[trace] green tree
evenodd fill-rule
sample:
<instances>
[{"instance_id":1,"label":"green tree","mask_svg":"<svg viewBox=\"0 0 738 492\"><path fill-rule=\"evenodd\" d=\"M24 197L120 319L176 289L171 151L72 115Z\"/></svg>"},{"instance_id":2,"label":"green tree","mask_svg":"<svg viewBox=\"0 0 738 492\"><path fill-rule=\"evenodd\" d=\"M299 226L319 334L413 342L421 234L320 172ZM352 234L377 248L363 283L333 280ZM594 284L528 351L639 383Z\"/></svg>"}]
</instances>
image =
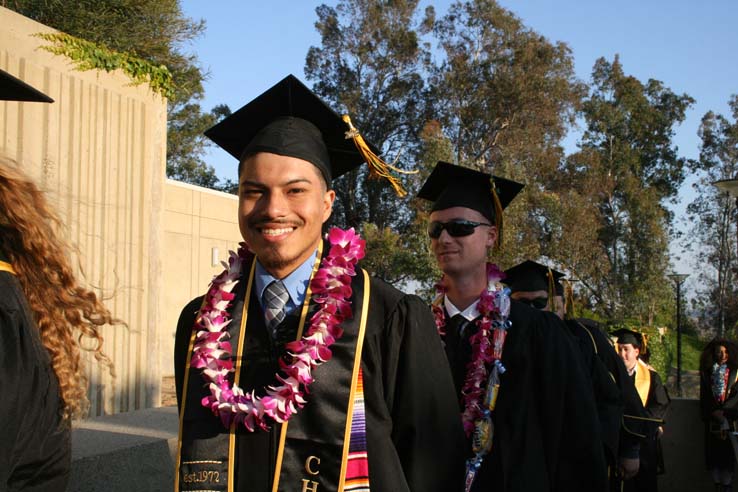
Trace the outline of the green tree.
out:
<instances>
[{"instance_id":1,"label":"green tree","mask_svg":"<svg viewBox=\"0 0 738 492\"><path fill-rule=\"evenodd\" d=\"M222 111L209 112L200 107L204 93L202 83L205 76L195 56L184 51L187 45L203 33L205 26L204 20L195 20L185 16L178 0L8 0L7 7L39 22L69 34L95 43L108 49L131 54L156 65L166 66L173 76L174 90L168 101L168 125L167 176L208 187L228 186L219 182L212 167L207 165L202 158L207 143L201 133L215 122Z\"/></svg>"},{"instance_id":2,"label":"green tree","mask_svg":"<svg viewBox=\"0 0 738 492\"><path fill-rule=\"evenodd\" d=\"M702 286L698 293L696 306L702 314L701 318L708 332L721 336L734 327L738 319L738 306L735 301L738 288L735 275L736 263L736 222L738 215L735 199L714 187L712 183L719 180L734 179L738 176L738 95L733 95L729 102L733 121L711 111L703 116L699 132L701 139L700 159L692 165L693 170L701 173L701 177L693 186L697 193L695 199L686 207L692 228L685 245L694 254L698 275L698 285Z\"/></svg>"},{"instance_id":3,"label":"green tree","mask_svg":"<svg viewBox=\"0 0 738 492\"><path fill-rule=\"evenodd\" d=\"M420 135L427 118L423 75L429 60L428 48L420 41L433 19L433 8L420 13L417 0L385 2L370 0L340 0L334 8L323 4L316 9L318 19L315 25L321 37L321 45L311 47L306 58L305 74L314 83L313 90L334 108L349 114L355 127L378 148L387 161L400 168L412 168L419 146ZM426 247L425 224L416 218L414 210L409 205L420 181L416 175L399 176L410 193L406 198L399 198L385 180L370 178L366 165L334 181L337 199L332 220L337 226L362 229L370 254L363 264L370 272L392 283L404 283L427 275L429 259Z\"/></svg>"},{"instance_id":4,"label":"green tree","mask_svg":"<svg viewBox=\"0 0 738 492\"><path fill-rule=\"evenodd\" d=\"M571 51L565 43L553 43L524 25L520 19L493 0L471 0L453 3L446 15L436 22L433 30L442 55L431 72L430 85L434 109L453 148L454 162L525 183L527 187L505 212L504 249L494 258L505 267L527 258L546 256L559 261L560 255L571 246L563 240L572 236L564 231L564 226L587 222L570 219L579 204L552 190L564 153L561 142L573 122L586 88L575 76ZM580 240L592 240L580 234ZM585 243L583 247L591 249L591 243Z\"/></svg>"},{"instance_id":5,"label":"green tree","mask_svg":"<svg viewBox=\"0 0 738 492\"><path fill-rule=\"evenodd\" d=\"M595 203L599 219L599 240L607 259L607 268L595 271L585 265L576 265L578 274L590 287L595 302L609 319L634 321L642 325L653 325L657 318L670 320L673 308L671 287L665 279L669 233L673 219L664 204L674 198L683 179L687 161L678 155L672 140L675 126L684 120L686 109L694 102L691 97L674 93L659 81L650 79L644 84L632 76L626 75L617 56L612 63L602 58L595 63L592 75L591 93L584 103L582 113L586 126L580 145L580 151L570 157L564 169L569 185Z\"/></svg>"},{"instance_id":6,"label":"green tree","mask_svg":"<svg viewBox=\"0 0 738 492\"><path fill-rule=\"evenodd\" d=\"M406 167L413 162L415 149L424 120L423 68L429 54L421 44L419 34L429 22L427 18L418 20L417 0L378 2L374 0L340 0L335 8L323 4L316 9L318 19L315 25L321 37L321 45L310 47L306 60L305 72L308 79L314 82L313 89L333 107L350 115L355 127L391 161L399 157L398 166ZM333 220L339 225L360 228L365 221L374 224L381 230L389 226L398 230L413 221L404 201L398 198L384 180L367 179L367 168L363 167L334 182L338 198ZM432 15L432 8L425 14Z\"/></svg>"}]
</instances>

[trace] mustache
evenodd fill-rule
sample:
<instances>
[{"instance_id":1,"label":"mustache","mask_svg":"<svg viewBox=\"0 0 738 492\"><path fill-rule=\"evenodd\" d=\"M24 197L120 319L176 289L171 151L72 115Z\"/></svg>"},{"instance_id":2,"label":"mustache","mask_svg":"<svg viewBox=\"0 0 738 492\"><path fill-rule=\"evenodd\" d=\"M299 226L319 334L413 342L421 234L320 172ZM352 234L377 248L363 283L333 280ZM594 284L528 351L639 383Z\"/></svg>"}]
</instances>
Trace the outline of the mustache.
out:
<instances>
[{"instance_id":1,"label":"mustache","mask_svg":"<svg viewBox=\"0 0 738 492\"><path fill-rule=\"evenodd\" d=\"M304 221L297 219L276 219L268 217L257 217L250 219L247 223L250 228L258 228L266 226L285 226L298 227L304 225Z\"/></svg>"}]
</instances>

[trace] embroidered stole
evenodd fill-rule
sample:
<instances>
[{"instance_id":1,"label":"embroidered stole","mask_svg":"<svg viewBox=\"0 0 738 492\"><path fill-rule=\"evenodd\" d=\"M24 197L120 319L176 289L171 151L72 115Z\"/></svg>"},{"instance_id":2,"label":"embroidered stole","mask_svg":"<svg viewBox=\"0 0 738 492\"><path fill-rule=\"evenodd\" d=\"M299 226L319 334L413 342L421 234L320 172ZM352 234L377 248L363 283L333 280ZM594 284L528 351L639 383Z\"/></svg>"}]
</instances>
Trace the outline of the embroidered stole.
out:
<instances>
[{"instance_id":1,"label":"embroidered stole","mask_svg":"<svg viewBox=\"0 0 738 492\"><path fill-rule=\"evenodd\" d=\"M644 407L646 406L649 392L651 379L650 372L648 365L639 358L637 361L637 368L635 374L635 386Z\"/></svg>"},{"instance_id":2,"label":"embroidered stole","mask_svg":"<svg viewBox=\"0 0 738 492\"><path fill-rule=\"evenodd\" d=\"M357 274L352 280L352 305L353 317L342 324L344 335L331 346L332 358L314 370L315 380L305 397L309 402L285 424L273 423L271 431L256 430L253 434L234 424L226 430L219 419L199 403L209 390L204 386L199 370L189 368L195 332L191 338L183 387L175 487L175 492L195 491L230 492L253 487L249 476L235 476L241 460L265 465L259 482L269 481L271 492L291 490L304 491L369 491L366 447L361 356L369 306L370 288L368 273L357 268ZM234 292L243 303L235 301L229 330L236 360L234 381L238 386L242 373L251 381L262 376L264 362L268 367L271 359L243 360L249 352L244 352L244 344L266 329L256 296L252 295L255 260L249 265L244 265L244 276ZM302 308L296 339L302 338L304 325L316 309L308 290ZM317 256L313 272L317 271L321 255ZM244 385L244 392L253 389L248 385ZM276 450L276 461L271 460Z\"/></svg>"}]
</instances>

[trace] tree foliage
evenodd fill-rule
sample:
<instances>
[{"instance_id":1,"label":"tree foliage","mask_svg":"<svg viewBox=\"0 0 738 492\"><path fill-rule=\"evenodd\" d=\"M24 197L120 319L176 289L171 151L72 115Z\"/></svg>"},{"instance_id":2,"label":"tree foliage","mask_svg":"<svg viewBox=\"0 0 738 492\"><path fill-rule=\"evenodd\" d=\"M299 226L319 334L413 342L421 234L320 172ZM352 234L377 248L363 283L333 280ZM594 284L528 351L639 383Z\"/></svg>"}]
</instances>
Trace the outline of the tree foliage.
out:
<instances>
[{"instance_id":1,"label":"tree foliage","mask_svg":"<svg viewBox=\"0 0 738 492\"><path fill-rule=\"evenodd\" d=\"M204 111L200 104L205 92L202 83L205 76L195 56L185 51L186 45L204 33L205 23L201 20L194 20L185 16L178 0L9 0L6 6L32 19L98 46L101 52L117 52L119 56L143 60L155 67L166 66L174 84L168 92L167 176L208 187L223 187L229 184L219 183L213 168L205 163L202 158L206 144L201 133L214 123L221 113ZM94 50L90 57L96 57Z\"/></svg>"},{"instance_id":2,"label":"tree foliage","mask_svg":"<svg viewBox=\"0 0 738 492\"><path fill-rule=\"evenodd\" d=\"M419 32L423 32L428 18L418 19L417 0L401 0L389 2L378 2L374 0L342 0L335 8L324 5L318 6L316 27L321 36L321 46L313 46L308 51L305 70L308 80L314 81L313 89L333 107L349 114L356 128L391 161L399 158L397 165L407 167L412 164L414 152L424 120L424 81L422 75L429 54L421 43ZM338 198L334 219L337 224L359 228L363 222L374 223L380 230L391 225L397 230L410 223L412 219L406 212L403 202L383 180L367 180L367 169L363 167L336 181L335 186Z\"/></svg>"},{"instance_id":3,"label":"tree foliage","mask_svg":"<svg viewBox=\"0 0 738 492\"><path fill-rule=\"evenodd\" d=\"M571 264L581 278L588 283L598 307L611 319L625 320L630 319L640 324L653 325L659 315L664 316L671 312L672 287L664 280L668 263L667 250L672 218L665 206L666 202L674 198L684 178L687 160L679 156L673 143L674 127L684 120L686 110L693 102L691 97L674 93L659 81L651 79L644 84L634 77L625 74L617 56L612 63L600 58L593 67L591 93L584 103L582 112L586 125L579 152L569 157L566 168L567 178L574 189L592 203L599 216L599 246L606 256L606 266L595 270L586 264Z\"/></svg>"},{"instance_id":4,"label":"tree foliage","mask_svg":"<svg viewBox=\"0 0 738 492\"><path fill-rule=\"evenodd\" d=\"M565 224L585 223L571 217L577 205L552 192L551 186L564 153L561 142L573 122L586 88L575 78L571 50L562 42L553 43L527 27L512 13L491 0L475 0L454 3L446 14L435 23L433 31L441 54L430 75L430 92L433 109L453 150L451 161L527 184L522 193L505 212L504 249L496 254L496 261L505 267L528 258L548 257L557 260L566 235L561 232ZM426 160L426 165L433 166L435 162Z\"/></svg>"},{"instance_id":5,"label":"tree foliage","mask_svg":"<svg viewBox=\"0 0 738 492\"><path fill-rule=\"evenodd\" d=\"M400 0L389 2L378 2L374 0L341 0L334 8L323 4L316 9L318 19L315 25L321 37L321 44L310 48L306 57L305 74L313 83L313 90L334 108L350 115L355 126L366 139L377 147L386 160L401 168L413 167L421 131L427 118L424 74L429 60L428 48L420 39L433 21L433 9L429 8L421 14L418 10L418 0ZM406 199L398 198L385 180L369 178L367 168L363 166L334 181L337 198L332 220L337 226L361 229L367 238L367 248L376 253L364 264L371 272L393 283L421 276L427 271L429 259L419 252L425 243L424 225L417 222L408 204L416 189L417 179L403 179L410 192Z\"/></svg>"},{"instance_id":6,"label":"tree foliage","mask_svg":"<svg viewBox=\"0 0 738 492\"><path fill-rule=\"evenodd\" d=\"M693 186L698 193L687 209L691 227L690 233L687 237L686 246L694 253L699 288L695 306L700 313L701 323L709 334L736 336L735 327L738 320L738 285L736 277L736 246L736 223L738 216L735 199L711 184L719 180L732 180L738 178L738 95L734 95L729 102L733 121L711 111L703 116L700 128L701 145L699 161L693 163L693 170L700 173L700 178Z\"/></svg>"}]
</instances>

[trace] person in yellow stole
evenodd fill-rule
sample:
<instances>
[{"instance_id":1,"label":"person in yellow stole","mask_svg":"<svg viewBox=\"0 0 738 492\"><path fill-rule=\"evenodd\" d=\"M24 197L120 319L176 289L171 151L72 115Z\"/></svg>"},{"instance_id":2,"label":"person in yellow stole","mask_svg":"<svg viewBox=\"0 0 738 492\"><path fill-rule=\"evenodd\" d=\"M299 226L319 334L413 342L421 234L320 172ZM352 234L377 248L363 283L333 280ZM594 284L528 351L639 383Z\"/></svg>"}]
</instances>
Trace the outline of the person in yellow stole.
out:
<instances>
[{"instance_id":1,"label":"person in yellow stole","mask_svg":"<svg viewBox=\"0 0 738 492\"><path fill-rule=\"evenodd\" d=\"M176 491L385 491L452 491L459 487L462 433L450 372L430 311L418 297L404 294L358 267L365 245L354 231L333 228L323 240L322 227L330 217L335 196L331 180L369 160L375 173L390 174L346 117L342 119L293 76L289 76L205 133L239 161L239 224L244 243L204 296L194 300L182 310L175 339L175 375L180 417L180 435L175 484Z\"/></svg>"},{"instance_id":2,"label":"person in yellow stole","mask_svg":"<svg viewBox=\"0 0 738 492\"><path fill-rule=\"evenodd\" d=\"M670 398L657 372L642 359L641 355L646 353L647 348L642 334L628 329L621 329L612 333L617 337L617 350L624 362L629 375L632 379L646 411L646 417L653 420L664 420L670 403ZM657 475L664 473L663 455L661 446L660 437L663 433L663 426L654 426L655 432L651 432L641 441L639 471L633 478L624 481L623 491L657 492Z\"/></svg>"}]
</instances>

